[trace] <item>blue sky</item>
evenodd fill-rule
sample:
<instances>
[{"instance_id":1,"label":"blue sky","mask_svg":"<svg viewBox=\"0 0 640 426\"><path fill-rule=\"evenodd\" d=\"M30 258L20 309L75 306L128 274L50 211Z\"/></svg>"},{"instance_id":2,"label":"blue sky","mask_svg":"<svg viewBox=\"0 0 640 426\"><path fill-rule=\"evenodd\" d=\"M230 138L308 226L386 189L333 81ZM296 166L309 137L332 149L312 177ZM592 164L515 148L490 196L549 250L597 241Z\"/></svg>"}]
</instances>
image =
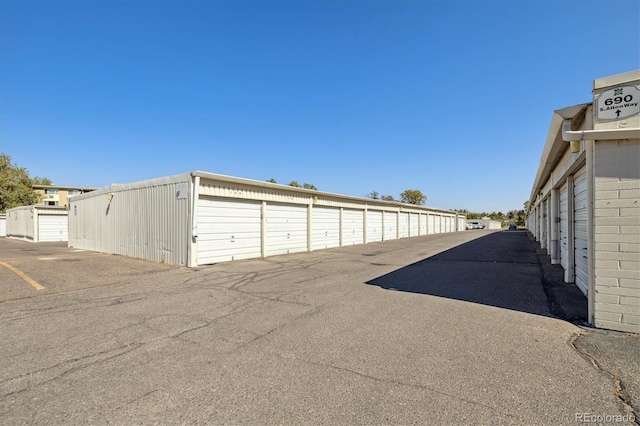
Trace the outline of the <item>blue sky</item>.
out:
<instances>
[{"instance_id":1,"label":"blue sky","mask_svg":"<svg viewBox=\"0 0 640 426\"><path fill-rule=\"evenodd\" d=\"M404 189L418 189L428 196L427 206L488 212L520 209L529 196L554 109L591 101L592 80L640 68L640 1L596 1L495 1L235 0L231 1L177 0L44 1L2 0L0 4L0 149L33 175L47 177L57 184L101 187L198 170L252 179L307 182L326 192L363 196L373 190L397 197Z\"/></svg>"}]
</instances>

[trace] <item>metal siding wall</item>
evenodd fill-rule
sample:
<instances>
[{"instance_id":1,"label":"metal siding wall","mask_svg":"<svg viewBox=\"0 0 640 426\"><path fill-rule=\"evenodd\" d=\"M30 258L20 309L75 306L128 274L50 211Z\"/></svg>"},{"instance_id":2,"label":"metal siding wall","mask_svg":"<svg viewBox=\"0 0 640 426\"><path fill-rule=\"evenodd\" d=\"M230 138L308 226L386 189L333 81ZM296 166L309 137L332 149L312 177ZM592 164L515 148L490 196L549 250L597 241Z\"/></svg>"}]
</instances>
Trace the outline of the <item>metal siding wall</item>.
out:
<instances>
[{"instance_id":1,"label":"metal siding wall","mask_svg":"<svg viewBox=\"0 0 640 426\"><path fill-rule=\"evenodd\" d=\"M0 217L0 237L6 237L6 217L2 217L1 219Z\"/></svg>"},{"instance_id":2,"label":"metal siding wall","mask_svg":"<svg viewBox=\"0 0 640 426\"><path fill-rule=\"evenodd\" d=\"M419 228L420 235L427 235L428 231L427 219L427 215L425 214L421 214L420 217L420 230Z\"/></svg>"},{"instance_id":3,"label":"metal siding wall","mask_svg":"<svg viewBox=\"0 0 640 426\"><path fill-rule=\"evenodd\" d=\"M103 218L107 205L101 197L95 197L93 198L70 202L69 221L69 246L88 250L106 252L106 248L103 245L103 230L105 227L103 223ZM106 194L103 196L106 201Z\"/></svg>"},{"instance_id":4,"label":"metal siding wall","mask_svg":"<svg viewBox=\"0 0 640 426\"><path fill-rule=\"evenodd\" d=\"M35 212L33 206L26 206L24 207L18 207L7 211L6 214L7 219L6 226L6 232L8 237L13 237L30 241L34 241Z\"/></svg>"},{"instance_id":5,"label":"metal siding wall","mask_svg":"<svg viewBox=\"0 0 640 426\"><path fill-rule=\"evenodd\" d=\"M200 195L205 195L232 199L233 198L275 202L293 204L303 204L308 205L309 201L309 195L281 190L253 187L252 186L227 182L223 182L201 178L199 190Z\"/></svg>"},{"instance_id":6,"label":"metal siding wall","mask_svg":"<svg viewBox=\"0 0 640 426\"><path fill-rule=\"evenodd\" d=\"M91 197L91 193L75 198L70 201L69 221L70 225L69 246L84 249L122 255L178 265L187 265L187 248L191 237L190 232L189 213L190 198L176 199L176 183L190 183L182 181L121 190L116 187L112 188L113 197L110 202L107 194L101 191Z\"/></svg>"}]
</instances>

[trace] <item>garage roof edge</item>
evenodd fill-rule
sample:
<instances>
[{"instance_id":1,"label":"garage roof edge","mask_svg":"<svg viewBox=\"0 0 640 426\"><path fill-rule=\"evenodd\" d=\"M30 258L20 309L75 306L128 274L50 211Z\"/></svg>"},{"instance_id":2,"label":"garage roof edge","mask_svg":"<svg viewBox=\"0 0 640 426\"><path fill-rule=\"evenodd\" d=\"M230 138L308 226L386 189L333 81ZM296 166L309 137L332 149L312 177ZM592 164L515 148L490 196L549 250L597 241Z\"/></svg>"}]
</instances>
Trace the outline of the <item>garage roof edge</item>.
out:
<instances>
[{"instance_id":1,"label":"garage roof edge","mask_svg":"<svg viewBox=\"0 0 640 426\"><path fill-rule=\"evenodd\" d=\"M317 195L342 199L346 200L363 201L371 205L402 207L406 209L410 208L427 209L438 212L454 214L458 212L452 210L436 208L427 206L404 203L397 201L388 201L348 195L326 192L304 188L294 187L287 185L236 177L226 175L216 174L197 170L190 173L191 175L206 179L217 180L225 182L256 186L277 190L284 190L307 194L311 196Z\"/></svg>"}]
</instances>

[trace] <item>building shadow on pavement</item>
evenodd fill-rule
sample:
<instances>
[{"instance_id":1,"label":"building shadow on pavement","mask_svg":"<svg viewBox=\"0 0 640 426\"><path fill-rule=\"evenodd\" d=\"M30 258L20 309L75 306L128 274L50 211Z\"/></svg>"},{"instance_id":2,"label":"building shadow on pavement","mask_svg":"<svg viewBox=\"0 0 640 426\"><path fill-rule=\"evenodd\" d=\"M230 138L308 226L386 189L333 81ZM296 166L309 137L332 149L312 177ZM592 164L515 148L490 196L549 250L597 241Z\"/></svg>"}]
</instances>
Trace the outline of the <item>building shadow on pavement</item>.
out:
<instances>
[{"instance_id":1,"label":"building shadow on pavement","mask_svg":"<svg viewBox=\"0 0 640 426\"><path fill-rule=\"evenodd\" d=\"M585 322L587 318L587 299L574 284L563 283L563 269L558 265L551 265L545 252L527 231L502 231L489 234L369 281L366 283L386 289L441 297L563 319L574 322Z\"/></svg>"}]
</instances>

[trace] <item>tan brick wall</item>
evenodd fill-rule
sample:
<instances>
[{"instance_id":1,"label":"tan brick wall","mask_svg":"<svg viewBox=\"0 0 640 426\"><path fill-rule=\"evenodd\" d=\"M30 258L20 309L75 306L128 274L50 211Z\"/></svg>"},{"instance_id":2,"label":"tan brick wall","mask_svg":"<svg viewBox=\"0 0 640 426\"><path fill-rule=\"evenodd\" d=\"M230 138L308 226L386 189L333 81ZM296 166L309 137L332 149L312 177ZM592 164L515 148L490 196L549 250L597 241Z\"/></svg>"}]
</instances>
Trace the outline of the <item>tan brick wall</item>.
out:
<instances>
[{"instance_id":1,"label":"tan brick wall","mask_svg":"<svg viewBox=\"0 0 640 426\"><path fill-rule=\"evenodd\" d=\"M632 141L607 141L597 142L595 146L594 161L595 184L594 189L594 243L595 327L640 333L640 140Z\"/></svg>"}]
</instances>

